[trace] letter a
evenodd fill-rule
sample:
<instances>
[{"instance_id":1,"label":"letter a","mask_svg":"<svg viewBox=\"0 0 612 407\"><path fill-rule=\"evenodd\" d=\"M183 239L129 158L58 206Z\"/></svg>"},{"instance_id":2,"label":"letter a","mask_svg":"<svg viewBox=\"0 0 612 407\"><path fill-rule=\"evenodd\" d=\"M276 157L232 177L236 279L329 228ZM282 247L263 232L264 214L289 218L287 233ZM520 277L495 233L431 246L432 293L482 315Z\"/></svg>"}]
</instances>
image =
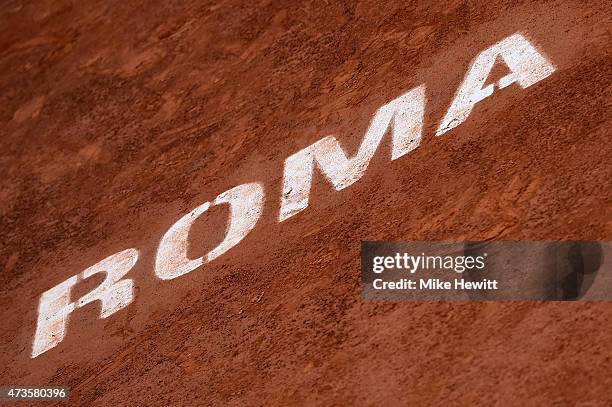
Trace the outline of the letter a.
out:
<instances>
[{"instance_id":1,"label":"letter a","mask_svg":"<svg viewBox=\"0 0 612 407\"><path fill-rule=\"evenodd\" d=\"M476 104L494 93L494 84L483 87L499 55L512 72L500 79L498 83L500 88L504 88L515 82L519 84L522 88L526 88L551 75L555 70L554 66L544 57L536 49L523 35L517 33L512 35L483 51L475 58L454 100L436 132L437 137L452 129L465 121Z\"/></svg>"}]
</instances>

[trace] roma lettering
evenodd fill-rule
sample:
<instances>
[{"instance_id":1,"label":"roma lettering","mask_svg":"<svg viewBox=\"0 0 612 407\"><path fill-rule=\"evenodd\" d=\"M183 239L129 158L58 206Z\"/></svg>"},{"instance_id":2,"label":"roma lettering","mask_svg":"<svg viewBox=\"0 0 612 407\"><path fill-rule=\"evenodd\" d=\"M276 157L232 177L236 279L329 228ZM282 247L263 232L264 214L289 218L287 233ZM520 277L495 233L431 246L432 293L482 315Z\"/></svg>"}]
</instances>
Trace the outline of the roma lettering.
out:
<instances>
[{"instance_id":1,"label":"roma lettering","mask_svg":"<svg viewBox=\"0 0 612 407\"><path fill-rule=\"evenodd\" d=\"M284 162L283 183L277 222L282 222L308 208L314 171L320 171L337 191L352 185L362 177L385 135L391 136L391 160L397 160L417 148L421 142L426 99L426 86L422 84L379 108L376 112L356 153L350 158L335 137L327 136L290 156ZM201 204L175 222L161 239L156 256L154 273L160 280L171 280L191 272L222 255L242 241L257 224L264 207L264 189L261 183L249 183L237 186L217 196L214 201ZM125 277L138 260L138 249L131 248L112 255L43 293L39 299L38 316L31 356L36 357L59 345L65 336L67 324L71 314L79 308L94 301L101 301L100 318L107 318L130 304L134 300L133 280ZM436 131L436 136L441 136L466 120L476 104L491 96L495 90L494 84L484 86L496 60L501 59L511 71L496 83L500 89L515 83L522 88L527 88L552 74L556 69L523 35L516 33L495 44L475 57L447 112ZM230 208L225 237L222 242L205 256L195 259L188 259L187 252L189 231L195 220L206 213L212 205L228 204ZM71 291L76 282L98 273L104 273L105 280L92 291L75 300L71 301Z\"/></svg>"}]
</instances>

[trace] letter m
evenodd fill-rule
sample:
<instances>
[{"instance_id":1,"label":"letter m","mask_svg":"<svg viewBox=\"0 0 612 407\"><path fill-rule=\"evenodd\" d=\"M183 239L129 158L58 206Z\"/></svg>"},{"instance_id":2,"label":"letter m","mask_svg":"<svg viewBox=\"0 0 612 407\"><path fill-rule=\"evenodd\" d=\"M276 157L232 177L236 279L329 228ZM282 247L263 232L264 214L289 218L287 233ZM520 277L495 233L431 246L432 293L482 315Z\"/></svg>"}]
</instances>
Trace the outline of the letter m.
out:
<instances>
[{"instance_id":1,"label":"letter m","mask_svg":"<svg viewBox=\"0 0 612 407\"><path fill-rule=\"evenodd\" d=\"M425 86L421 85L379 108L374 117L356 154L349 159L335 137L328 136L288 157L285 162L279 220L281 222L305 209L308 204L315 165L338 191L350 186L362 177L387 130L392 126L392 146L391 159L396 160L416 148L421 141L425 101Z\"/></svg>"}]
</instances>

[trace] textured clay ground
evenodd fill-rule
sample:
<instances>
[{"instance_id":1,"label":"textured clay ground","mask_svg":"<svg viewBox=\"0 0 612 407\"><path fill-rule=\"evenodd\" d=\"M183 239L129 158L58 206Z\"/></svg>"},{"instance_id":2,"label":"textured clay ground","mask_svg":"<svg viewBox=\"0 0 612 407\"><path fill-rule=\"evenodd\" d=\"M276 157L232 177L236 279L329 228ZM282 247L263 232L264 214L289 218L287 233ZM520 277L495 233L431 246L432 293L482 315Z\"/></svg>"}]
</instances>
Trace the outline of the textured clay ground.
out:
<instances>
[{"instance_id":1,"label":"textured clay ground","mask_svg":"<svg viewBox=\"0 0 612 407\"><path fill-rule=\"evenodd\" d=\"M361 239L603 239L612 240L611 50L612 22L608 1L484 1L392 2L150 1L6 0L0 11L0 385L69 385L74 405L565 405L604 406L612 405L612 306L608 303L362 303L359 291L359 247ZM399 160L389 161L388 144L381 147L361 181L338 193L318 174L308 209L283 223L277 221L283 162L287 156L331 133L351 152L355 150L376 108L423 82L427 85L426 127L420 148ZM258 225L241 244L210 264L172 281L158 281L153 272L154 252L164 231L186 212L237 184L260 180L266 188L265 211ZM141 249L140 261L129 274L136 282L135 302L107 319L99 319L96 303L73 313L64 342L36 359L29 359L39 294L107 256L130 247ZM514 32L523 32L558 68L552 76L525 90L513 85L479 104L465 123L441 137L433 135L474 55ZM227 212L220 206L199 220L191 236L191 255L202 256L222 239ZM76 287L75 299L102 281L95 278Z\"/></svg>"}]
</instances>

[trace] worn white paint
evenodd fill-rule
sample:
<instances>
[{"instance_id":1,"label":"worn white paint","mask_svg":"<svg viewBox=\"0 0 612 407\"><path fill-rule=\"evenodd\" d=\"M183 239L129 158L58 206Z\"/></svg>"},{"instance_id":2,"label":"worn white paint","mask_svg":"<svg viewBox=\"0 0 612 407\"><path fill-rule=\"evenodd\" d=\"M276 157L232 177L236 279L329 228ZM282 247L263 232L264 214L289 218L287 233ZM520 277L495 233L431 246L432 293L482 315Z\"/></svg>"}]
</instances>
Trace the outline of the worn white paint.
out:
<instances>
[{"instance_id":1,"label":"worn white paint","mask_svg":"<svg viewBox=\"0 0 612 407\"><path fill-rule=\"evenodd\" d=\"M362 177L384 136L392 123L392 146L391 159L396 160L416 148L421 141L425 104L425 86L421 85L378 109L357 152L352 158L348 158L334 136L328 136L288 157L285 162L282 194L280 207L279 220L281 222L305 209L308 205L315 163L336 190L341 190L351 185Z\"/></svg>"},{"instance_id":2,"label":"worn white paint","mask_svg":"<svg viewBox=\"0 0 612 407\"><path fill-rule=\"evenodd\" d=\"M206 255L206 260L203 256L192 260L187 257L189 231L194 222L198 217L209 209L211 205L207 202L199 206L176 222L166 233L161 240L156 257L155 273L160 279L165 280L173 279L190 272L204 264L215 259L236 245L253 229L260 217L263 209L264 193L262 185L258 183L241 184L221 194L214 201L213 205L230 204L230 214L226 234L223 241Z\"/></svg>"},{"instance_id":3,"label":"worn white paint","mask_svg":"<svg viewBox=\"0 0 612 407\"><path fill-rule=\"evenodd\" d=\"M105 259L93 266L85 270L81 274L81 278L86 279L98 273L104 272L106 276L103 282L92 291L82 296L77 303L77 307L82 307L95 301L101 301L101 310L100 317L105 318L109 316L128 305L133 300L133 279L122 279L132 267L136 264L138 257L138 251L135 249L129 249L118 253Z\"/></svg>"},{"instance_id":4,"label":"worn white paint","mask_svg":"<svg viewBox=\"0 0 612 407\"><path fill-rule=\"evenodd\" d=\"M38 318L31 357L35 357L58 345L64 338L70 314L76 309L92 302L101 301L101 309L100 318L106 318L131 303L133 299L133 280L123 278L135 264L138 258L138 251L134 249L127 249L108 257L96 264L88 268L78 275L73 276L42 294L38 309ZM98 287L74 302L70 301L71 288L79 281L90 277L98 273L105 273L105 279Z\"/></svg>"},{"instance_id":5,"label":"worn white paint","mask_svg":"<svg viewBox=\"0 0 612 407\"><path fill-rule=\"evenodd\" d=\"M157 253L155 267L155 272L158 277L164 280L172 279L187 273L201 266L205 262L203 257L190 260L187 256L188 244L188 234L192 225L199 216L210 208L210 202L205 202L181 218L174 224L169 229L162 238Z\"/></svg>"},{"instance_id":6,"label":"worn white paint","mask_svg":"<svg viewBox=\"0 0 612 407\"><path fill-rule=\"evenodd\" d=\"M391 160L396 160L418 147L421 141L425 107L425 85L421 85L379 108L375 114L358 150L352 158L348 157L334 136L328 136L285 159L282 194L280 202L279 223L305 209L308 205L315 165L338 191L347 188L362 177L384 136L391 129ZM211 203L207 202L199 206L173 224L161 239L155 262L155 274L162 280L173 279L190 272L220 256L242 241L258 222L263 210L264 190L260 183L241 184L221 194ZM133 301L133 280L123 278L138 260L137 249L128 249L111 256L42 294L39 304L37 325L32 350L33 358L58 345L64 338L70 314L76 309L95 301L101 301L101 318L106 318ZM515 82L525 89L548 76L556 69L520 34L514 34L482 52L475 58L446 115L439 126L436 135L441 135L466 120L476 103L494 93L494 84L483 87L497 58L501 57L512 71L496 83L501 89ZM205 256L193 259L187 257L189 232L194 222L213 205L229 204L230 213L225 236L222 242ZM105 280L91 292L72 302L70 294L74 285L79 281L102 271L106 274Z\"/></svg>"},{"instance_id":7,"label":"worn white paint","mask_svg":"<svg viewBox=\"0 0 612 407\"><path fill-rule=\"evenodd\" d=\"M473 61L448 111L438 128L436 135L439 136L452 129L465 121L476 104L494 93L494 83L483 87L498 57L502 59L512 72L498 80L498 86L502 89L516 82L523 88L527 88L552 74L555 70L554 66L542 55L535 48L523 35L517 33L508 37L480 53Z\"/></svg>"},{"instance_id":8,"label":"worn white paint","mask_svg":"<svg viewBox=\"0 0 612 407\"><path fill-rule=\"evenodd\" d=\"M230 205L230 217L225 238L219 245L208 253L207 260L211 261L217 258L236 245L254 228L262 213L264 200L264 193L262 185L257 183L250 183L241 185L221 194L215 199L214 204L217 205L226 203Z\"/></svg>"}]
</instances>

